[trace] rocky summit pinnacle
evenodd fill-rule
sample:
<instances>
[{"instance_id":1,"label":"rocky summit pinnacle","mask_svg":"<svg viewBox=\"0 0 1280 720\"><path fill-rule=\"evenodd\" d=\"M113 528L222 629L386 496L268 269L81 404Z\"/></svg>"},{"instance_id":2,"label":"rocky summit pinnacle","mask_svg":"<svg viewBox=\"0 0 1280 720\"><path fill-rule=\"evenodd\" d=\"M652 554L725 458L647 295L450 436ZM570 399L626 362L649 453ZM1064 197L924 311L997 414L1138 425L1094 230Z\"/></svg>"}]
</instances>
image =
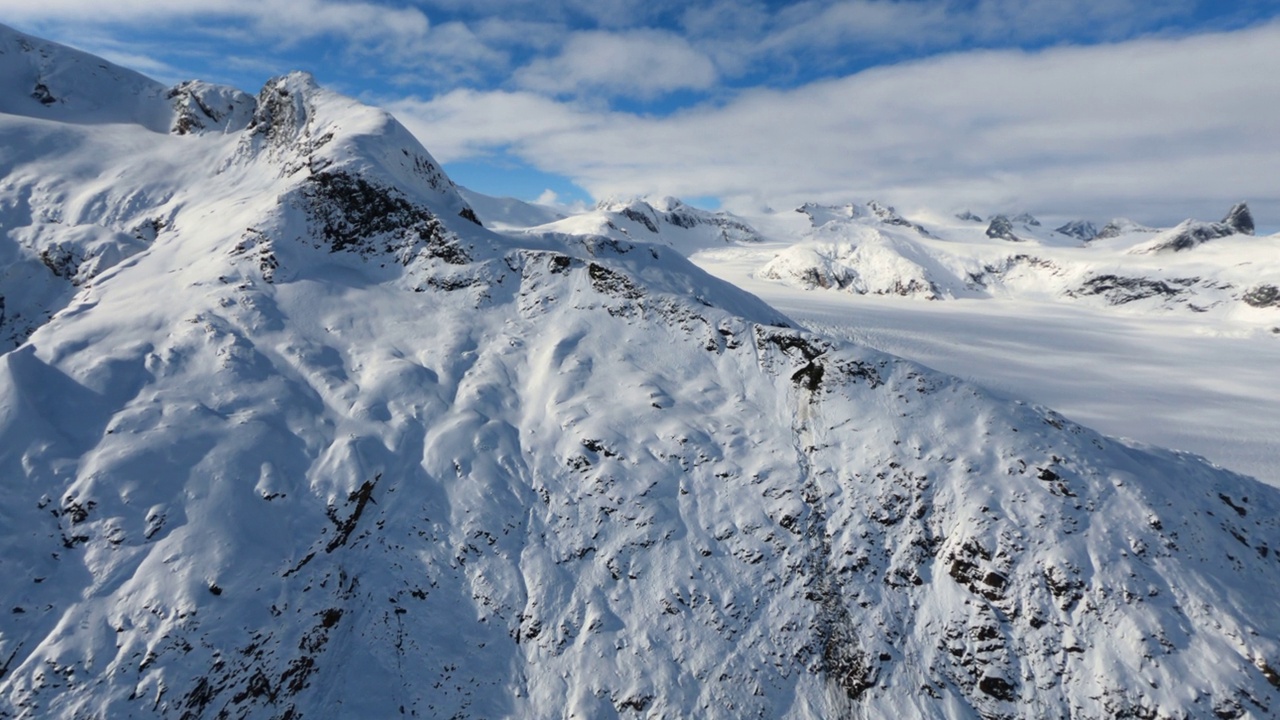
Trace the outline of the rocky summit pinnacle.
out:
<instances>
[{"instance_id":1,"label":"rocky summit pinnacle","mask_svg":"<svg viewBox=\"0 0 1280 720\"><path fill-rule=\"evenodd\" d=\"M995 239L1002 239L1014 242L1021 242L1021 238L1014 234L1011 220L1006 215L997 215L992 218L985 234L990 238Z\"/></svg>"},{"instance_id":2,"label":"rocky summit pinnacle","mask_svg":"<svg viewBox=\"0 0 1280 720\"><path fill-rule=\"evenodd\" d=\"M1236 204L1231 208L1222 221L1222 223L1228 226L1238 233L1249 235L1253 235L1255 231L1255 224L1251 213L1246 203L1242 202Z\"/></svg>"}]
</instances>

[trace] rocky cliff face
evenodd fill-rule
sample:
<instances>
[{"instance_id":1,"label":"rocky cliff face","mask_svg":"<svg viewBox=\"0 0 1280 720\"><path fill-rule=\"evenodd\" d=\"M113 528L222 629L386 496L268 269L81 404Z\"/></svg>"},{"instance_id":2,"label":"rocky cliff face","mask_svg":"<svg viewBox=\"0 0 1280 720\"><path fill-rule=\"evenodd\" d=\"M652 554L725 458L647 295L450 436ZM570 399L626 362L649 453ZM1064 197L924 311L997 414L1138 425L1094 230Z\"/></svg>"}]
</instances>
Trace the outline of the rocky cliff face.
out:
<instances>
[{"instance_id":1,"label":"rocky cliff face","mask_svg":"<svg viewBox=\"0 0 1280 720\"><path fill-rule=\"evenodd\" d=\"M1280 702L1280 493L1189 456L1131 446L896 358L798 331L757 299L704 275L667 246L550 233L499 238L463 216L466 205L430 155L391 118L289 75L264 87L245 126L172 135L173 122L114 131L70 124L1 164L6 257L33 251L22 239L71 227L132 246L106 269L81 275L84 257L51 253L46 273L77 278L60 307L0 360L0 717L825 717L1266 717ZM0 134L34 138L34 123L6 113ZM73 156L70 136L96 150Z\"/></svg>"}]
</instances>

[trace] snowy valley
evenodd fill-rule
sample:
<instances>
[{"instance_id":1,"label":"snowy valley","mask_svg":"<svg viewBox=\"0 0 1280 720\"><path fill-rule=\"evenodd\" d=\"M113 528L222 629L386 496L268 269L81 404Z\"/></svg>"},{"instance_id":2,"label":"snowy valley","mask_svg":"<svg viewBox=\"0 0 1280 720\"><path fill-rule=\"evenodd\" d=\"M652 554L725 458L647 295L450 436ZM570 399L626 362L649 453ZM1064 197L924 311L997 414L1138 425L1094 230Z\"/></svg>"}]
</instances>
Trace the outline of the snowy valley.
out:
<instances>
[{"instance_id":1,"label":"snowy valley","mask_svg":"<svg viewBox=\"0 0 1280 720\"><path fill-rule=\"evenodd\" d=\"M1009 220L1016 243L974 220L917 224L882 205L808 209L769 226L673 201L610 202L576 216L465 193L396 119L292 73L269 81L256 96L198 82L168 88L104 61L0 26L0 574L0 718L655 717L1263 718L1280 705L1280 490L1192 455L1110 438L1050 410L866 346L813 331L749 292L768 285L808 298L824 293L933 305L1016 292L1112 310L1222 317L1271 341L1267 277L1274 277L1277 239L1244 234L1241 216L1154 234L1124 225L1115 237L1088 240ZM1126 300L1094 282L1105 271L1174 290ZM743 289L698 267L729 277L743 267Z\"/></svg>"}]
</instances>

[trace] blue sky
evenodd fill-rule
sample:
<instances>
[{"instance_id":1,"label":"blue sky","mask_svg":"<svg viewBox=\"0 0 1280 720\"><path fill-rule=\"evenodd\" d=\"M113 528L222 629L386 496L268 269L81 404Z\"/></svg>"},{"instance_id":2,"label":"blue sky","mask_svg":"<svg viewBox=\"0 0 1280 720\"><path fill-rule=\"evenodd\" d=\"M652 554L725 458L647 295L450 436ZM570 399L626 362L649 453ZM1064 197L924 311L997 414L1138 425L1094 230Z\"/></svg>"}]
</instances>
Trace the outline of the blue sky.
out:
<instances>
[{"instance_id":1,"label":"blue sky","mask_svg":"<svg viewBox=\"0 0 1280 720\"><path fill-rule=\"evenodd\" d=\"M907 208L1021 210L1061 216L1126 214L1151 223L1222 212L1234 199L1246 199L1280 223L1280 199L1271 168L1280 166L1280 141L1266 116L1279 116L1280 0L810 0L803 2L616 0L513 1L507 0L229 0L197 4L182 0L8 0L3 20L22 30L86 49L167 82L196 77L255 91L268 77L293 69L309 70L325 85L393 110L460 182L489 194L583 202L612 195L671 194L744 210L797 202L878 198Z\"/></svg>"}]
</instances>

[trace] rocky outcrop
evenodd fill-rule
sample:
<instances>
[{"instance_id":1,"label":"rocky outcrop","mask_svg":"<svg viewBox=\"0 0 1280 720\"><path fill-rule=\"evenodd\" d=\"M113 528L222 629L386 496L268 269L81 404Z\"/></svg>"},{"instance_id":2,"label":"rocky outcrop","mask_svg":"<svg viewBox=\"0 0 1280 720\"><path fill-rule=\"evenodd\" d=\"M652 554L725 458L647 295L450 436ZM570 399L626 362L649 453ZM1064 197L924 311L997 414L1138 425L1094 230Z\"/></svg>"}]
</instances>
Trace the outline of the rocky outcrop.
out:
<instances>
[{"instance_id":1,"label":"rocky outcrop","mask_svg":"<svg viewBox=\"0 0 1280 720\"><path fill-rule=\"evenodd\" d=\"M914 230L923 237L932 237L928 230L921 225L908 220L897 213L895 208L882 204L875 200L867 202L867 208L871 215L877 218L884 224L909 228Z\"/></svg>"},{"instance_id":2,"label":"rocky outcrop","mask_svg":"<svg viewBox=\"0 0 1280 720\"><path fill-rule=\"evenodd\" d=\"M1247 304L1256 308L1280 308L1280 288L1272 284L1261 284L1252 288L1243 295L1241 299Z\"/></svg>"},{"instance_id":3,"label":"rocky outcrop","mask_svg":"<svg viewBox=\"0 0 1280 720\"><path fill-rule=\"evenodd\" d=\"M1055 232L1076 238L1087 243L1099 235L1099 231L1093 223L1085 220L1073 220L1055 229Z\"/></svg>"},{"instance_id":4,"label":"rocky outcrop","mask_svg":"<svg viewBox=\"0 0 1280 720\"><path fill-rule=\"evenodd\" d=\"M1255 223L1247 204L1242 202L1233 206L1228 212L1222 221L1222 223L1240 234L1253 235L1255 231Z\"/></svg>"},{"instance_id":5,"label":"rocky outcrop","mask_svg":"<svg viewBox=\"0 0 1280 720\"><path fill-rule=\"evenodd\" d=\"M1185 251L1210 241L1238 234L1252 235L1254 231L1254 221L1246 204L1240 203L1230 209L1223 221L1210 223L1192 220L1187 220L1168 232L1162 234L1151 241L1135 247L1131 252L1138 254Z\"/></svg>"},{"instance_id":6,"label":"rocky outcrop","mask_svg":"<svg viewBox=\"0 0 1280 720\"><path fill-rule=\"evenodd\" d=\"M257 103L253 96L231 88L197 81L185 81L168 90L167 96L175 111L171 132L180 135L203 132L234 133L244 129L254 119Z\"/></svg>"},{"instance_id":7,"label":"rocky outcrop","mask_svg":"<svg viewBox=\"0 0 1280 720\"><path fill-rule=\"evenodd\" d=\"M1014 232L1013 225L1010 219L1004 215L995 215L991 220L986 232L987 237L994 239L1001 239L1013 242L1021 242L1022 238L1018 237Z\"/></svg>"}]
</instances>

